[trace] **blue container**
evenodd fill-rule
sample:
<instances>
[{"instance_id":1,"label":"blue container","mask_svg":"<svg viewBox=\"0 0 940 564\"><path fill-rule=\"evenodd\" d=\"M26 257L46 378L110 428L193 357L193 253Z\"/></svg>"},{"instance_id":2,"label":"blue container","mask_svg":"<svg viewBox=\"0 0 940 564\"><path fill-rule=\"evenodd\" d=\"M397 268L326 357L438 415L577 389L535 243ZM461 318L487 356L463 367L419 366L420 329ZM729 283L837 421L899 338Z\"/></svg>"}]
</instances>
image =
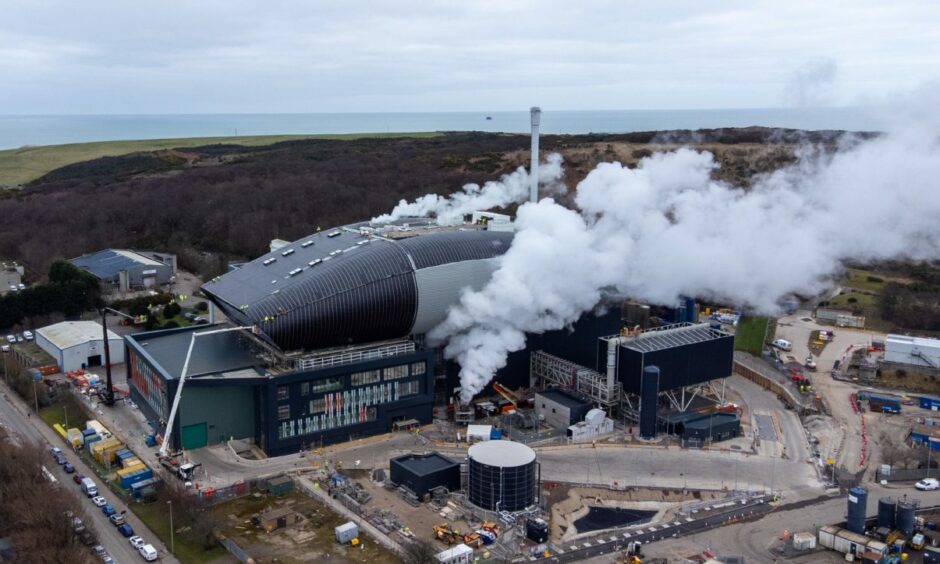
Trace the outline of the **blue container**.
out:
<instances>
[{"instance_id":1,"label":"blue container","mask_svg":"<svg viewBox=\"0 0 940 564\"><path fill-rule=\"evenodd\" d=\"M123 449L116 452L115 455L117 459L122 460L133 457L135 456L133 452L128 449Z\"/></svg>"},{"instance_id":2,"label":"blue container","mask_svg":"<svg viewBox=\"0 0 940 564\"><path fill-rule=\"evenodd\" d=\"M155 487L158 483L160 481L156 478L151 477L140 481L135 482L130 485L130 491L134 497L139 497L140 491L148 487Z\"/></svg>"},{"instance_id":3,"label":"blue container","mask_svg":"<svg viewBox=\"0 0 940 564\"><path fill-rule=\"evenodd\" d=\"M848 511L847 524L846 528L850 531L857 534L864 534L867 512L867 490L859 487L852 487L848 493Z\"/></svg>"},{"instance_id":4,"label":"blue container","mask_svg":"<svg viewBox=\"0 0 940 564\"><path fill-rule=\"evenodd\" d=\"M933 397L927 396L921 396L919 399L919 406L924 409L927 409L933 411L940 411L940 398Z\"/></svg>"},{"instance_id":5,"label":"blue container","mask_svg":"<svg viewBox=\"0 0 940 564\"><path fill-rule=\"evenodd\" d=\"M493 440L500 440L502 437L502 433L500 429L493 428L491 431L490 439Z\"/></svg>"},{"instance_id":6,"label":"blue container","mask_svg":"<svg viewBox=\"0 0 940 564\"><path fill-rule=\"evenodd\" d=\"M83 429L82 432L83 436L86 437L96 434L96 431L93 429Z\"/></svg>"}]
</instances>

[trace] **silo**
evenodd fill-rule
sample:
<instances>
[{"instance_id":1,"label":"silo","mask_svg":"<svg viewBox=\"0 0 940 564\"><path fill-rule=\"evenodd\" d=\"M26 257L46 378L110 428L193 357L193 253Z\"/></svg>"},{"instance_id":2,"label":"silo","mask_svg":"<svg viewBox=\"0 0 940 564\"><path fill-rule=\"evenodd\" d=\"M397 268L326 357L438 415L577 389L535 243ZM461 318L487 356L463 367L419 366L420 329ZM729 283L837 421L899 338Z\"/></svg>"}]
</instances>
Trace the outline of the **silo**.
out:
<instances>
[{"instance_id":1,"label":"silo","mask_svg":"<svg viewBox=\"0 0 940 564\"><path fill-rule=\"evenodd\" d=\"M536 504L538 481L535 452L524 444L501 440L492 440L479 443L470 447L468 451L468 497L470 502L481 508L492 511L519 511Z\"/></svg>"},{"instance_id":2,"label":"silo","mask_svg":"<svg viewBox=\"0 0 940 564\"><path fill-rule=\"evenodd\" d=\"M847 529L852 532L859 534L864 534L867 508L867 490L860 487L852 487L848 493L848 508Z\"/></svg>"},{"instance_id":3,"label":"silo","mask_svg":"<svg viewBox=\"0 0 940 564\"><path fill-rule=\"evenodd\" d=\"M908 500L904 500L897 503L896 522L897 529L909 538L914 533L916 503Z\"/></svg>"},{"instance_id":4,"label":"silo","mask_svg":"<svg viewBox=\"0 0 940 564\"><path fill-rule=\"evenodd\" d=\"M657 411L660 377L660 371L658 367L654 366L646 366L643 370L640 386L640 426L639 433L641 438L647 439L651 439L655 438L656 431Z\"/></svg>"},{"instance_id":5,"label":"silo","mask_svg":"<svg viewBox=\"0 0 940 564\"><path fill-rule=\"evenodd\" d=\"M894 498L888 497L879 498L878 504L877 521L877 527L884 527L893 530L896 522L895 518L895 514L897 502Z\"/></svg>"}]
</instances>

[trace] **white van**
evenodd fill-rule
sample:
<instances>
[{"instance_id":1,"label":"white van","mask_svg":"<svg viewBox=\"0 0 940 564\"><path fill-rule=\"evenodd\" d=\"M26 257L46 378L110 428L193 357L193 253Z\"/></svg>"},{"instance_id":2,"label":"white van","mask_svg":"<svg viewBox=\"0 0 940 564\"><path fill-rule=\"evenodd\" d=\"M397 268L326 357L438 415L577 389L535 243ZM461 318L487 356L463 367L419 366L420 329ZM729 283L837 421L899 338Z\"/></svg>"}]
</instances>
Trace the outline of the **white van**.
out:
<instances>
[{"instance_id":1,"label":"white van","mask_svg":"<svg viewBox=\"0 0 940 564\"><path fill-rule=\"evenodd\" d=\"M96 485L92 479L88 478L82 478L81 483L81 488L82 492L86 494L87 497L94 497L98 495L98 491Z\"/></svg>"},{"instance_id":2,"label":"white van","mask_svg":"<svg viewBox=\"0 0 940 564\"><path fill-rule=\"evenodd\" d=\"M784 351L792 351L792 343L784 339L775 339L772 344L776 347Z\"/></svg>"},{"instance_id":3,"label":"white van","mask_svg":"<svg viewBox=\"0 0 940 564\"><path fill-rule=\"evenodd\" d=\"M154 561L158 559L158 554L155 548L150 544L146 544L139 547L138 550L140 555L147 561Z\"/></svg>"}]
</instances>

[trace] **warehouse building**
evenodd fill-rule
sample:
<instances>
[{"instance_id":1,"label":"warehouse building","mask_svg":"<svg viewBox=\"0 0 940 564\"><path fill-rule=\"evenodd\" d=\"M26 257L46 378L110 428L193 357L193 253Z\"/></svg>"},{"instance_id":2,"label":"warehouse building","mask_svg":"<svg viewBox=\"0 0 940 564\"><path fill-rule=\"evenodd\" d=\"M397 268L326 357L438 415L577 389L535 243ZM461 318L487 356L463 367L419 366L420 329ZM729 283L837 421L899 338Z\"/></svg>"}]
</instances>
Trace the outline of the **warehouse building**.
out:
<instances>
[{"instance_id":1,"label":"warehouse building","mask_svg":"<svg viewBox=\"0 0 940 564\"><path fill-rule=\"evenodd\" d=\"M61 371L65 372L104 365L104 334L102 325L93 321L67 321L40 328L35 333L35 343L55 359ZM108 331L111 365L123 363L125 359L123 341L116 333Z\"/></svg>"},{"instance_id":2,"label":"warehouse building","mask_svg":"<svg viewBox=\"0 0 940 564\"><path fill-rule=\"evenodd\" d=\"M92 274L104 283L122 292L133 290L151 288L169 283L176 270L176 255L162 253L114 249L106 249L94 253L71 259L72 264Z\"/></svg>"},{"instance_id":3,"label":"warehouse building","mask_svg":"<svg viewBox=\"0 0 940 564\"><path fill-rule=\"evenodd\" d=\"M570 426L583 421L588 412L593 408L591 402L564 390L555 388L537 392L535 396L535 411L541 421L556 429L566 429Z\"/></svg>"},{"instance_id":4,"label":"warehouse building","mask_svg":"<svg viewBox=\"0 0 940 564\"><path fill-rule=\"evenodd\" d=\"M885 361L895 363L927 367L940 369L940 340L935 339L889 334L885 340Z\"/></svg>"}]
</instances>

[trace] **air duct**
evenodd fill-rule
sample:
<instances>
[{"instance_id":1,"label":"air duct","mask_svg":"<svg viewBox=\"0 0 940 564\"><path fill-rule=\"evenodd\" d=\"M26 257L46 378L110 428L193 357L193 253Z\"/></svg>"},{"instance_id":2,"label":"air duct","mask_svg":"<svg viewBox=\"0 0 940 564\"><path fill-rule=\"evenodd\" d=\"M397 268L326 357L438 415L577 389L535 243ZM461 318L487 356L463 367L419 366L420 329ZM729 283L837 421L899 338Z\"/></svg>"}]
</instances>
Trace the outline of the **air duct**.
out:
<instances>
[{"instance_id":1,"label":"air duct","mask_svg":"<svg viewBox=\"0 0 940 564\"><path fill-rule=\"evenodd\" d=\"M538 106L530 108L531 124L531 143L530 192L530 202L534 203L538 201L538 190L539 178L538 174L539 162L539 131L541 110Z\"/></svg>"}]
</instances>

